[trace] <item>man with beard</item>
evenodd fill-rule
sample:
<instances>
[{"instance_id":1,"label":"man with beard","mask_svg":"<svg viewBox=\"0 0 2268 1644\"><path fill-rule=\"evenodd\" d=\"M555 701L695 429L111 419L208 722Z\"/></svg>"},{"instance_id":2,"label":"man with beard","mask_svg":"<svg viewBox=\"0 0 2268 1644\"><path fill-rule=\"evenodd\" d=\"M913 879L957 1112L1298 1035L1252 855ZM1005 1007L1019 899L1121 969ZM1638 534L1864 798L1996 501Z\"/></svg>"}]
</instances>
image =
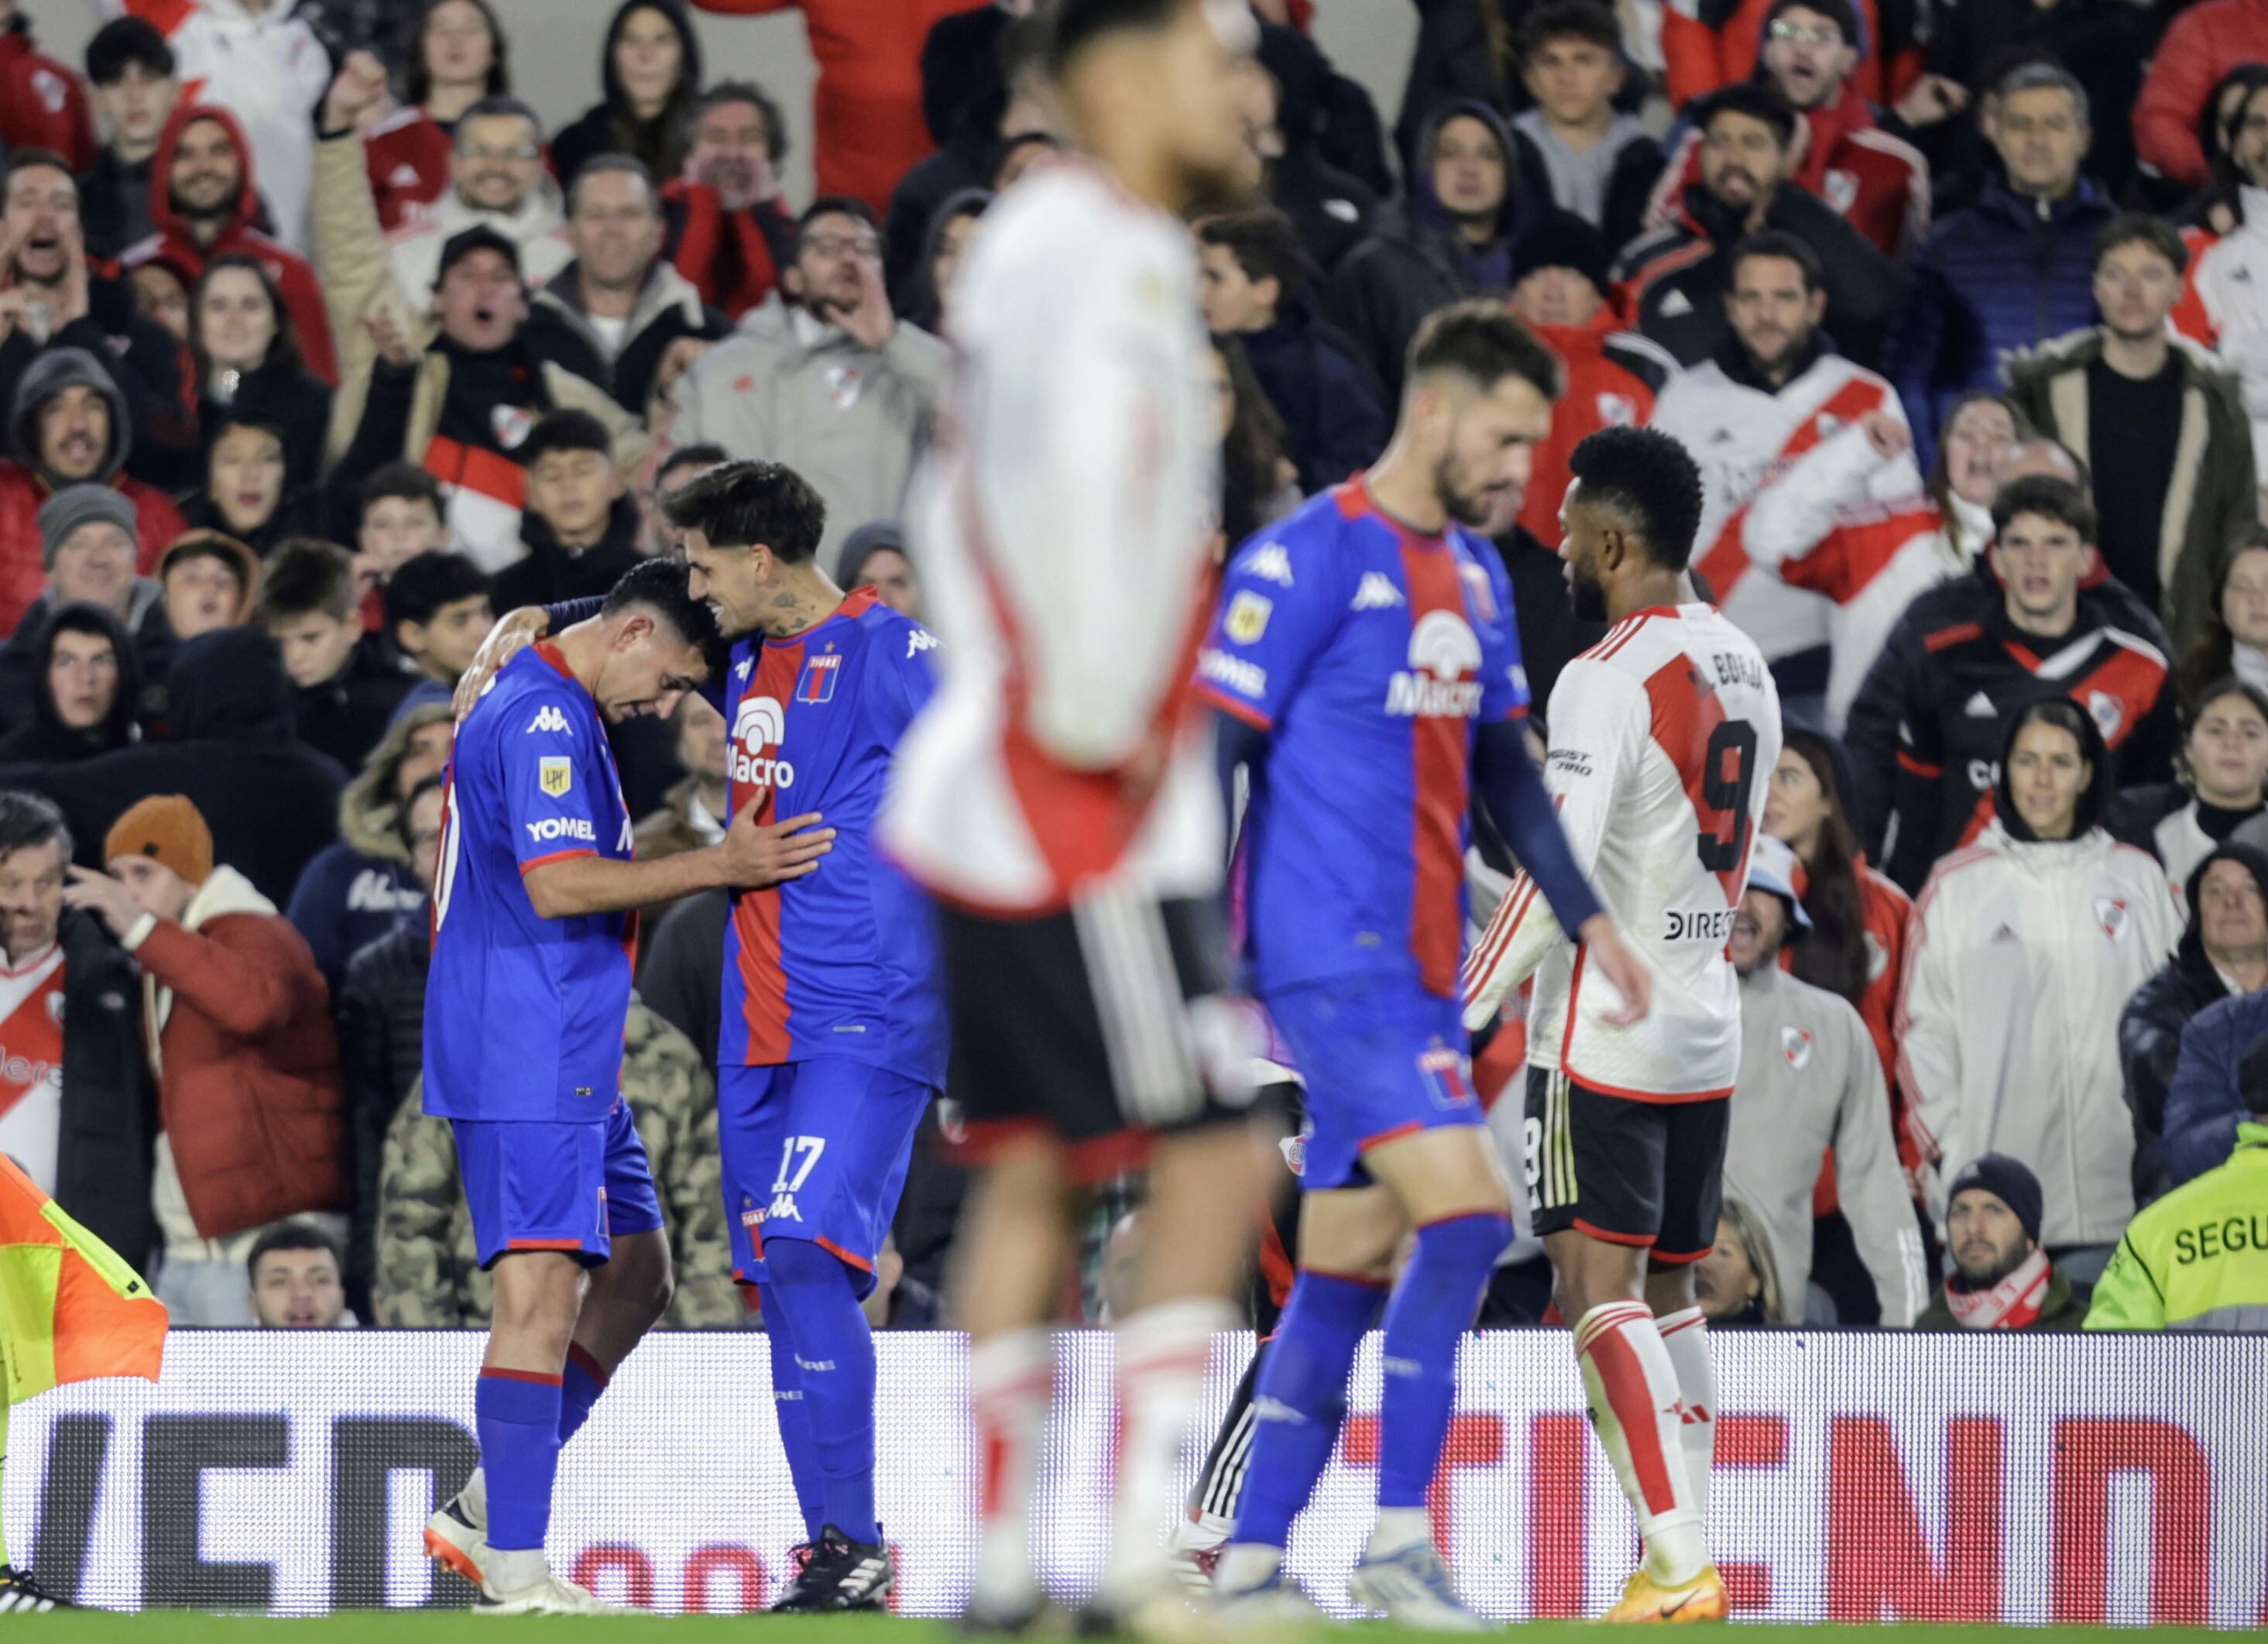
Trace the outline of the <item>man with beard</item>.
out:
<instances>
[{"instance_id":1,"label":"man with beard","mask_svg":"<svg viewBox=\"0 0 2268 1644\"><path fill-rule=\"evenodd\" d=\"M182 409L183 354L166 328L137 313L130 287L96 270L80 215L80 192L60 155L27 149L11 157L0 191L0 406L11 403L20 377L34 358L48 350L70 346L91 354L124 392L131 409L135 439L129 454L138 476L163 487L193 479L196 431Z\"/></svg>"},{"instance_id":2,"label":"man with beard","mask_svg":"<svg viewBox=\"0 0 2268 1644\"><path fill-rule=\"evenodd\" d=\"M916 461L928 446L949 356L942 341L894 315L883 283L880 230L873 213L859 200L835 196L816 201L799 219L794 263L783 272L780 298L747 319L737 334L705 353L677 382L674 443L714 442L733 452L760 453L805 477L826 504L827 534L818 551L825 562L857 525L902 513Z\"/></svg>"},{"instance_id":3,"label":"man with beard","mask_svg":"<svg viewBox=\"0 0 2268 1644\"><path fill-rule=\"evenodd\" d=\"M129 272L156 261L191 284L211 258L239 251L254 257L275 284L289 313L307 370L333 387L339 376L322 286L307 260L254 226L261 213L261 197L255 183L253 152L234 114L219 107L190 102L175 107L160 134L154 160L156 175L164 180L163 198L152 197L156 234L125 251L120 261Z\"/></svg>"},{"instance_id":4,"label":"man with beard","mask_svg":"<svg viewBox=\"0 0 2268 1644\"><path fill-rule=\"evenodd\" d=\"M1691 601L1686 574L1704 502L1697 468L1675 440L1654 429L1607 428L1578 446L1562 511L1568 580L1576 616L1613 620L1608 638L1569 665L1552 692L1546 779L1578 865L1594 872L1604 898L1643 955L1653 1008L1631 1024L1632 996L1585 931L1570 940L1525 873L1507 895L1465 966L1466 1025L1485 1026L1522 980L1536 977L1528 1013L1528 1176L1562 1313L1572 1323L1592 1418L1645 1538L1645 1559L1607 1619L1624 1622L1723 1618L1730 1602L1703 1538L1718 1397L1692 1273L1717 1234L1732 1094L1742 1058L1740 991L1727 950L1782 740L1778 696L1756 646L1711 605Z\"/></svg>"},{"instance_id":5,"label":"man with beard","mask_svg":"<svg viewBox=\"0 0 2268 1644\"><path fill-rule=\"evenodd\" d=\"M1256 1428L1236 1529L1218 1569L1231 1612L1286 1613L1302 1602L1281 1567L1287 1533L1329 1456L1355 1353L1382 1301L1385 1338L1377 1524L1351 1581L1356 1601L1408 1626L1476 1627L1432 1543L1425 1501L1453 1405L1456 1347L1512 1231L1511 1212L1467 1063L1457 986L1466 918L1462 867L1470 795L1476 793L1565 929L1579 932L1594 968L1625 1000L1618 1022L1644 1015L1648 980L1568 850L1524 742L1528 696L1506 576L1486 545L1469 533L1525 483L1561 380L1557 361L1498 305L1475 299L1429 317L1411 347L1398 427L1377 467L1260 534L1231 562L1216 623L1198 661L1199 693L1218 709L1223 772L1248 771L1246 953L1263 1002L1307 1081L1299 1271L1256 1393ZM1352 755L1371 775L1359 785L1333 780ZM1414 1230L1415 1250L1396 1280L1397 1255Z\"/></svg>"},{"instance_id":6,"label":"man with beard","mask_svg":"<svg viewBox=\"0 0 2268 1644\"><path fill-rule=\"evenodd\" d=\"M2090 467L2100 520L2099 552L2109 572L2161 614L2177 652L2195 642L2213 618L2229 545L2260 517L2252 430L2236 380L2201 347L2169 331L2168 318L2179 299L2189 251L2175 231L2158 217L2130 212L2120 215L2097 239L2093 290L2102 322L2051 341L2005 365L2012 401L2041 434L2058 439Z\"/></svg>"},{"instance_id":7,"label":"man with beard","mask_svg":"<svg viewBox=\"0 0 2268 1644\"><path fill-rule=\"evenodd\" d=\"M2089 1291L2056 1270L2038 1240L2044 1198L2038 1178L2024 1163L2003 1154L1985 1154L1970 1164L1953 1183L1948 1202L1946 1237L1955 1269L1914 1323L1917 1330L1989 1330L2066 1331L2082 1329L2089 1307Z\"/></svg>"},{"instance_id":8,"label":"man with beard","mask_svg":"<svg viewBox=\"0 0 2268 1644\"><path fill-rule=\"evenodd\" d=\"M1771 229L1790 234L1809 247L1820 271L1812 284L1826 292L1830 328L1842 353L1870 367L1879 362L1887 333L1905 297L1906 279L1883 254L1826 203L1792 181L1798 116L1775 89L1745 83L1725 87L1694 107L1692 125L1701 135L1698 182L1683 188L1672 225L1624 248L1615 275L1622 304L1641 330L1687 365L1700 364L1719 347L1729 327L1722 295L1730 286L1729 254L1745 237Z\"/></svg>"},{"instance_id":9,"label":"man with beard","mask_svg":"<svg viewBox=\"0 0 2268 1644\"><path fill-rule=\"evenodd\" d=\"M1730 254L1730 287L1722 300L1729 332L1710 358L1669 383L1655 404L1650 424L1675 439L1701 468L1705 502L1695 564L1727 616L1756 642L1787 693L1822 696L1828 682L1830 603L1822 594L1790 587L1771 567L1752 564L1742 542L1747 507L1800 456L1846 424L1882 417L1895 431L1881 434L1886 455L1906 433L1899 400L1887 380L1841 357L1820 326L1830 305L1819 263L1809 245L1788 233L1767 230L1740 241ZM1850 500L1887 502L1919 492L1921 478L1909 460L1887 461Z\"/></svg>"}]
</instances>

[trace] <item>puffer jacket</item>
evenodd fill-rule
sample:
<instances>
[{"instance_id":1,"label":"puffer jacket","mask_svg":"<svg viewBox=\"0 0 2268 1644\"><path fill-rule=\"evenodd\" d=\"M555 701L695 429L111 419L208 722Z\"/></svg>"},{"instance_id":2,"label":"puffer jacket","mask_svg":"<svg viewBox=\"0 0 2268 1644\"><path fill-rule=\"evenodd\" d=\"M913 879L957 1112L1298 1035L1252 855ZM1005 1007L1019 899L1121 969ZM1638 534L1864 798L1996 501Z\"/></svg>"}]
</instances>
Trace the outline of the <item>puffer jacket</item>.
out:
<instances>
[{"instance_id":1,"label":"puffer jacket","mask_svg":"<svg viewBox=\"0 0 2268 1644\"><path fill-rule=\"evenodd\" d=\"M2135 1143L2119 1075L2118 1013L2176 946L2181 921L2161 867L2146 852L2118 843L2083 815L2080 835L2068 841L2019 840L1997 819L1977 844L1939 863L1916 906L1899 1013L1900 1069L1932 1213L1942 1228L1948 1187L1962 1168L1988 1150L2007 1154L2030 1166L2043 1184L2043 1242L2050 1246L2113 1243L2135 1209L2132 1177Z\"/></svg>"}]
</instances>

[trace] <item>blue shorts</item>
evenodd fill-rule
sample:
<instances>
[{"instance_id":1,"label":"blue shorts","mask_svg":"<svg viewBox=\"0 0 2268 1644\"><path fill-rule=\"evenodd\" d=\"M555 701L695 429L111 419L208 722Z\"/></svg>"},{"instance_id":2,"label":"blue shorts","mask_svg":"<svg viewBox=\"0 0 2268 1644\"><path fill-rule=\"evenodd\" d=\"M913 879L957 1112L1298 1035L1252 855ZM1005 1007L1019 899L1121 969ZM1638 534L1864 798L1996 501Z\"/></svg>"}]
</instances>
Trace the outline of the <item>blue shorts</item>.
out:
<instances>
[{"instance_id":1,"label":"blue shorts","mask_svg":"<svg viewBox=\"0 0 2268 1644\"><path fill-rule=\"evenodd\" d=\"M768 1067L725 1067L718 1069L718 1128L724 1190L737 1280L762 1284L764 1241L791 1237L812 1242L844 1262L862 1298L875 1286L874 1267L902 1191L916 1132L934 1090L918 1080L848 1058L822 1057Z\"/></svg>"},{"instance_id":2,"label":"blue shorts","mask_svg":"<svg viewBox=\"0 0 2268 1644\"><path fill-rule=\"evenodd\" d=\"M1318 982L1270 993L1263 999L1270 1019L1292 1051L1307 1086L1306 1102L1313 1132L1306 1141L1302 1191L1314 1191L1366 1185L1370 1179L1360 1163L1366 1149L1417 1131L1441 1126L1482 1124L1484 1115L1471 1082L1459 1002L1426 992L1412 979L1373 975Z\"/></svg>"},{"instance_id":3,"label":"blue shorts","mask_svg":"<svg viewBox=\"0 0 2268 1644\"><path fill-rule=\"evenodd\" d=\"M551 1250L574 1254L588 1267L609 1260L612 1237L659 1229L664 1223L647 1157L627 1103L618 1101L608 1118L585 1122L451 1121L467 1202L473 1220L480 1264L485 1270L503 1255L518 1250Z\"/></svg>"}]
</instances>

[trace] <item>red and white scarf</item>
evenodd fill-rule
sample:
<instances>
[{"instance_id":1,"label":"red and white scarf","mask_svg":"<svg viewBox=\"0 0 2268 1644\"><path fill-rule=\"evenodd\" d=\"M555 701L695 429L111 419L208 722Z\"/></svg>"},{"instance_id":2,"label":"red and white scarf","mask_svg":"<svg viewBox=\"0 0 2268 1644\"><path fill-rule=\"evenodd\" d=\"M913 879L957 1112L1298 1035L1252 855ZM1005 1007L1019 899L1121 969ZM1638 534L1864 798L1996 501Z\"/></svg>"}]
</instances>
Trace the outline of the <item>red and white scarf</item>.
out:
<instances>
[{"instance_id":1,"label":"red and white scarf","mask_svg":"<svg viewBox=\"0 0 2268 1644\"><path fill-rule=\"evenodd\" d=\"M1948 1307L1959 1324L1972 1330L2019 1330L2031 1326L2039 1317L2054 1271L2043 1250L2036 1248L2029 1257L1989 1290L1976 1293L1961 1289L1957 1275L1948 1282L1945 1293Z\"/></svg>"}]
</instances>

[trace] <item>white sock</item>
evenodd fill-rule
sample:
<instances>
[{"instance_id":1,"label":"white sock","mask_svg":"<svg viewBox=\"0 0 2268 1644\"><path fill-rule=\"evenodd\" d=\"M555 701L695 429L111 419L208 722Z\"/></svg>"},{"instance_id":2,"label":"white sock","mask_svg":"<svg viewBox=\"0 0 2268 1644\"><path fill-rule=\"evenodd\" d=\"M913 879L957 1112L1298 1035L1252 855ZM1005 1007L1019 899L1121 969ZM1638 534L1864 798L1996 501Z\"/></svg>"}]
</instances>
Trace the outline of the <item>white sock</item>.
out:
<instances>
[{"instance_id":1,"label":"white sock","mask_svg":"<svg viewBox=\"0 0 2268 1644\"><path fill-rule=\"evenodd\" d=\"M476 1466L458 1496L455 1503L467 1522L483 1532L486 1529L486 1484L483 1468Z\"/></svg>"},{"instance_id":2,"label":"white sock","mask_svg":"<svg viewBox=\"0 0 2268 1644\"><path fill-rule=\"evenodd\" d=\"M1030 1522L1053 1377L1054 1352L1051 1333L1043 1327L1032 1327L994 1337L973 1345L970 1355L971 1400L981 1467L980 1544L972 1579L971 1608L993 1614L1012 1616L1028 1610L1037 1601L1038 1587L1031 1554Z\"/></svg>"},{"instance_id":3,"label":"white sock","mask_svg":"<svg viewBox=\"0 0 2268 1644\"><path fill-rule=\"evenodd\" d=\"M1658 1318L1657 1328L1675 1374L1683 1411L1682 1443L1695 1500L1705 1528L1714 1455L1714 1419L1717 1400L1705 1317L1698 1306Z\"/></svg>"},{"instance_id":4,"label":"white sock","mask_svg":"<svg viewBox=\"0 0 2268 1644\"><path fill-rule=\"evenodd\" d=\"M1431 1512L1424 1508L1381 1508L1377 1511L1375 1522L1366 1547L1365 1559L1391 1558L1414 1545L1432 1540Z\"/></svg>"},{"instance_id":5,"label":"white sock","mask_svg":"<svg viewBox=\"0 0 2268 1644\"><path fill-rule=\"evenodd\" d=\"M1269 1581L1280 1568L1284 1549L1261 1544L1233 1542L1224 1548L1216 1571L1215 1586L1223 1594L1247 1592Z\"/></svg>"},{"instance_id":6,"label":"white sock","mask_svg":"<svg viewBox=\"0 0 2268 1644\"><path fill-rule=\"evenodd\" d=\"M515 1550L491 1549L487 1557L483 1585L491 1596L502 1597L526 1590L548 1580L550 1574L544 1550L539 1548Z\"/></svg>"},{"instance_id":7,"label":"white sock","mask_svg":"<svg viewBox=\"0 0 2268 1644\"><path fill-rule=\"evenodd\" d=\"M1640 1301L1604 1303L1585 1314L1576 1325L1577 1350L1594 1421L1646 1542L1646 1572L1660 1585L1676 1588L1696 1579L1709 1561L1684 1454L1676 1377L1650 1310Z\"/></svg>"},{"instance_id":8,"label":"white sock","mask_svg":"<svg viewBox=\"0 0 2268 1644\"><path fill-rule=\"evenodd\" d=\"M1121 1322L1116 1331L1115 1347L1122 1434L1111 1548L1101 1586L1103 1593L1123 1596L1146 1596L1169 1577L1167 1549L1160 1530L1182 1508L1181 1463L1202 1393L1212 1337L1241 1327L1241 1313L1226 1301L1212 1297L1182 1297L1144 1309Z\"/></svg>"}]
</instances>

